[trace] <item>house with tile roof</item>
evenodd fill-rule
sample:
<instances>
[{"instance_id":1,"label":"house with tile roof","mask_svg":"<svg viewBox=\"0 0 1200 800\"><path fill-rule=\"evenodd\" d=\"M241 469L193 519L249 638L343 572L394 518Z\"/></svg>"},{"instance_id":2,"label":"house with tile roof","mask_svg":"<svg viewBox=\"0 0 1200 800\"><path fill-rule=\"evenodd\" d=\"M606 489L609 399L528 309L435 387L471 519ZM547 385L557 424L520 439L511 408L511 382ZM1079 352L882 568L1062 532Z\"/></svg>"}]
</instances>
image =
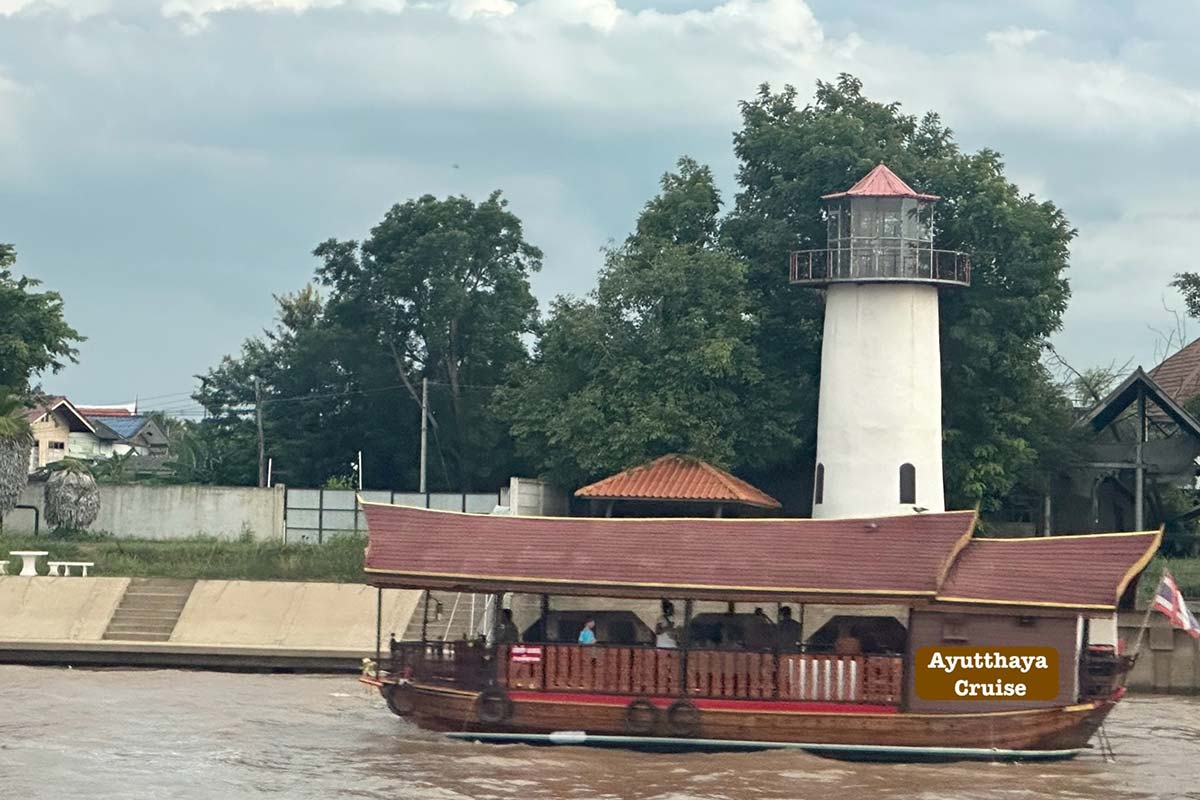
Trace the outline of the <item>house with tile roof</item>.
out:
<instances>
[{"instance_id":1,"label":"house with tile roof","mask_svg":"<svg viewBox=\"0 0 1200 800\"><path fill-rule=\"evenodd\" d=\"M25 419L29 424L34 438L29 467L31 472L67 457L90 461L96 461L132 452L142 455L161 455L166 453L168 442L167 434L155 419L148 415L135 414L131 408L77 406L64 396L56 396L25 412Z\"/></svg>"},{"instance_id":2,"label":"house with tile roof","mask_svg":"<svg viewBox=\"0 0 1200 800\"><path fill-rule=\"evenodd\" d=\"M1200 394L1200 337L1161 362L1149 371L1149 375L1162 390L1178 405L1185 406Z\"/></svg>"}]
</instances>

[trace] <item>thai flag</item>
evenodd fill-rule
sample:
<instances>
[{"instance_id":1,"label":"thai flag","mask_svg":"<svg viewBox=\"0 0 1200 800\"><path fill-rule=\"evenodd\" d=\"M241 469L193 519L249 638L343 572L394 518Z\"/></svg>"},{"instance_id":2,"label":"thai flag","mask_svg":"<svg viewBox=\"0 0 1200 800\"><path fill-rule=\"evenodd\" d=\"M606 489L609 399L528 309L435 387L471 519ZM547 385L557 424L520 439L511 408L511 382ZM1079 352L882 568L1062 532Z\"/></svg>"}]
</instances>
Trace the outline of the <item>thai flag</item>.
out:
<instances>
[{"instance_id":1,"label":"thai flag","mask_svg":"<svg viewBox=\"0 0 1200 800\"><path fill-rule=\"evenodd\" d=\"M1168 571L1164 570L1152 603L1152 608L1160 611L1169 618L1173 626L1182 629L1194 638L1200 639L1200 625L1187 607L1182 594Z\"/></svg>"}]
</instances>

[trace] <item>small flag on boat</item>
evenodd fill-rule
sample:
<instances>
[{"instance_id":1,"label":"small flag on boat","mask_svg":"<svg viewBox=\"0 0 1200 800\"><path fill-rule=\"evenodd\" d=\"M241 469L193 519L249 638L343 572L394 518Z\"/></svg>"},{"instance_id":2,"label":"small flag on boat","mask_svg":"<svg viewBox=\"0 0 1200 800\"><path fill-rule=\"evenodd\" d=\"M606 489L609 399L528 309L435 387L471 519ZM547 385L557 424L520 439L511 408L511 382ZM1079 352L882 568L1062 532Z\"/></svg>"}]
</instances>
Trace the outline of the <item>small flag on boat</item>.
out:
<instances>
[{"instance_id":1,"label":"small flag on boat","mask_svg":"<svg viewBox=\"0 0 1200 800\"><path fill-rule=\"evenodd\" d=\"M1200 639L1200 625L1187 606L1183 596L1173 579L1169 571L1165 570L1156 591L1151 607L1161 612L1169 618L1173 626L1182 629L1194 638Z\"/></svg>"}]
</instances>

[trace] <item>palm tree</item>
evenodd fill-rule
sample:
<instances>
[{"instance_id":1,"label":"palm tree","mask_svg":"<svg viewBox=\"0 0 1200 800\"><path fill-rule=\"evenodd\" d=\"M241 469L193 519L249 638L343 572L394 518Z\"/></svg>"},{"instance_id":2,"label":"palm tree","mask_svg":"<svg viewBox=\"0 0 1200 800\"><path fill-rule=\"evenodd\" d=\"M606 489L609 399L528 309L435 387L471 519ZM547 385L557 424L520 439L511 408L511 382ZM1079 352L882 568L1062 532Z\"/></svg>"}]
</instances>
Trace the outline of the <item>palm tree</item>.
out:
<instances>
[{"instance_id":1,"label":"palm tree","mask_svg":"<svg viewBox=\"0 0 1200 800\"><path fill-rule=\"evenodd\" d=\"M33 437L28 423L21 413L23 406L19 399L0 387L0 518L12 510L18 502L22 489L27 485L30 460L30 450L33 444Z\"/></svg>"},{"instance_id":2,"label":"palm tree","mask_svg":"<svg viewBox=\"0 0 1200 800\"><path fill-rule=\"evenodd\" d=\"M96 481L87 465L74 459L63 459L55 464L45 484L44 505L47 524L58 530L81 530L92 524L98 516L100 508L100 496Z\"/></svg>"}]
</instances>

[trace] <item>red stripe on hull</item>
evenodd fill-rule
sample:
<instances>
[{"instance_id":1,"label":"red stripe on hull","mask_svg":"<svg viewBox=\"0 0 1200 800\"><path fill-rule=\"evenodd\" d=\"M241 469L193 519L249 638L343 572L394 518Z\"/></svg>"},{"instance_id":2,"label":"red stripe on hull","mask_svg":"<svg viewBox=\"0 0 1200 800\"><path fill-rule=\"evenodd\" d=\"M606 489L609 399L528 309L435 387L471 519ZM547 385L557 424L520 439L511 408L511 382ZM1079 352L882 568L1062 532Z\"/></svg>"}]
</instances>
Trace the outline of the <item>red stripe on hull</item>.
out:
<instances>
[{"instance_id":1,"label":"red stripe on hull","mask_svg":"<svg viewBox=\"0 0 1200 800\"><path fill-rule=\"evenodd\" d=\"M763 711L814 713L896 714L897 707L874 704L824 703L762 700L692 699L693 705L702 710ZM510 697L514 702L521 701L560 703L571 703L625 707L633 698L621 695L539 692L518 692L510 692ZM665 709L680 698L647 697L649 701L656 706Z\"/></svg>"}]
</instances>

